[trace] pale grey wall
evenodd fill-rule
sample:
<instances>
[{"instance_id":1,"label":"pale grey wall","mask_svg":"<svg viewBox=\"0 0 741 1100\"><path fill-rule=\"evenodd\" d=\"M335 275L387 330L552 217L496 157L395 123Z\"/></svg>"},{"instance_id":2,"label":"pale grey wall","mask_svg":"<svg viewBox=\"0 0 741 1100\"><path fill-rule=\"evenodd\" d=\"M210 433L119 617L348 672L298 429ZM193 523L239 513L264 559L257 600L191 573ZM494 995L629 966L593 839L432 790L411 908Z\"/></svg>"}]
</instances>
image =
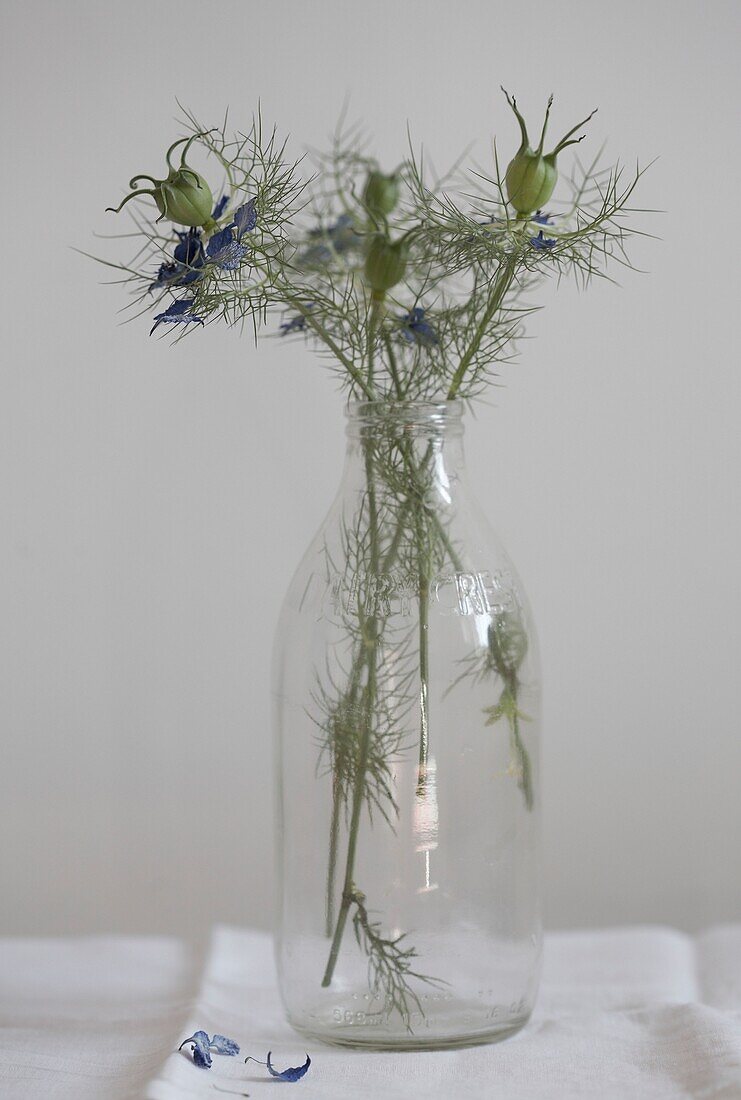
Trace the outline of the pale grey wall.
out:
<instances>
[{"instance_id":1,"label":"pale grey wall","mask_svg":"<svg viewBox=\"0 0 741 1100\"><path fill-rule=\"evenodd\" d=\"M650 223L665 240L636 250L649 276L625 276L622 290L600 284L585 297L566 287L531 324L533 337L469 432L469 461L483 501L526 579L540 626L546 675L545 817L549 924L559 926L654 920L689 927L741 916L739 675L740 633L738 269L741 168L737 141L739 5L731 2L459 2L140 2L5 2L2 7L2 266L0 486L1 710L0 930L22 933L115 928L200 933L215 919L268 924L272 892L267 674L272 628L286 580L333 493L343 444L340 400L324 368L299 349L268 341L258 356L249 340L213 327L178 346L148 338L146 321L117 327L123 295L69 247L100 250L90 235L114 224L102 209L120 196L128 176L157 166L174 133L175 96L211 121L229 104L235 121L247 120L256 103L301 141L322 143L346 95L374 131L388 166L403 152L406 119L441 164L474 138L483 160L493 131L506 149L517 137L498 84L513 88L535 116L555 90L554 131L601 105L589 139L610 135L609 153L645 161L659 154L639 198L668 212Z\"/></svg>"}]
</instances>

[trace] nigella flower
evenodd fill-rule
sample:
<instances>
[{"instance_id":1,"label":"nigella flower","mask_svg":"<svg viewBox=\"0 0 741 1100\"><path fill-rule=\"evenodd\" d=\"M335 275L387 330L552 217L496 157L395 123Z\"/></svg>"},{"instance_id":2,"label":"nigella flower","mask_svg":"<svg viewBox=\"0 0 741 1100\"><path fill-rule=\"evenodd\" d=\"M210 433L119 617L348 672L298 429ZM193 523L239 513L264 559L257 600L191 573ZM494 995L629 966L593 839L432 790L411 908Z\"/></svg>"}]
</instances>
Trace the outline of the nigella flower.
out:
<instances>
[{"instance_id":1,"label":"nigella flower","mask_svg":"<svg viewBox=\"0 0 741 1100\"><path fill-rule=\"evenodd\" d=\"M201 277L202 272L198 269L203 267L205 261L201 239L200 229L192 228L186 232L177 232L179 242L173 251L174 258L182 267L183 273L177 285L186 285Z\"/></svg>"},{"instance_id":2,"label":"nigella flower","mask_svg":"<svg viewBox=\"0 0 741 1100\"><path fill-rule=\"evenodd\" d=\"M531 237L529 243L535 250L544 251L552 249L557 243L555 239L545 238L542 228L536 237Z\"/></svg>"},{"instance_id":3,"label":"nigella flower","mask_svg":"<svg viewBox=\"0 0 741 1100\"><path fill-rule=\"evenodd\" d=\"M302 332L306 329L307 319L304 314L297 314L280 325L280 335L283 336L298 332ZM304 307L308 312L314 308L315 302L305 302Z\"/></svg>"},{"instance_id":4,"label":"nigella flower","mask_svg":"<svg viewBox=\"0 0 741 1100\"><path fill-rule=\"evenodd\" d=\"M181 1050L187 1043L191 1044L194 1065L208 1069L212 1064L211 1049L218 1054L229 1056L234 1056L239 1053L240 1047L235 1041L216 1033L211 1039L205 1031L199 1030L194 1035L183 1041L178 1049Z\"/></svg>"},{"instance_id":5,"label":"nigella flower","mask_svg":"<svg viewBox=\"0 0 741 1100\"><path fill-rule=\"evenodd\" d=\"M539 210L531 216L530 221L546 226L554 224L550 215Z\"/></svg>"},{"instance_id":6,"label":"nigella flower","mask_svg":"<svg viewBox=\"0 0 741 1100\"><path fill-rule=\"evenodd\" d=\"M354 228L352 216L343 213L333 225L318 227L309 231L308 238L314 242L300 256L300 263L305 266L314 267L324 266L330 262L334 254L342 254L357 245L361 238Z\"/></svg>"},{"instance_id":7,"label":"nigella flower","mask_svg":"<svg viewBox=\"0 0 741 1100\"><path fill-rule=\"evenodd\" d=\"M150 291L157 288L173 285L181 270L180 266L174 262L162 262L159 268L155 280L149 287Z\"/></svg>"},{"instance_id":8,"label":"nigella flower","mask_svg":"<svg viewBox=\"0 0 741 1100\"><path fill-rule=\"evenodd\" d=\"M174 301L163 313L156 315L154 319L155 323L150 331L150 336L160 324L167 323L197 323L204 326L203 319L193 314L192 310L195 303L195 299L183 299L178 301Z\"/></svg>"},{"instance_id":9,"label":"nigella flower","mask_svg":"<svg viewBox=\"0 0 741 1100\"><path fill-rule=\"evenodd\" d=\"M179 241L173 252L175 262L163 262L160 266L155 280L149 288L151 290L169 286L186 286L200 278L205 260L201 239L200 228L191 228L186 231L175 231Z\"/></svg>"},{"instance_id":10,"label":"nigella flower","mask_svg":"<svg viewBox=\"0 0 741 1100\"><path fill-rule=\"evenodd\" d=\"M357 243L360 239L353 226L353 218L348 214L342 214L334 224L326 228L312 230L309 236L315 239L319 238L328 240L335 252L341 253L347 250Z\"/></svg>"},{"instance_id":11,"label":"nigella flower","mask_svg":"<svg viewBox=\"0 0 741 1100\"><path fill-rule=\"evenodd\" d=\"M416 343L425 347L430 347L438 344L439 340L435 330L425 318L425 310L420 307L415 307L401 318L401 333L409 343Z\"/></svg>"},{"instance_id":12,"label":"nigella flower","mask_svg":"<svg viewBox=\"0 0 741 1100\"><path fill-rule=\"evenodd\" d=\"M301 1079L308 1071L311 1064L311 1059L307 1053L306 1057L306 1061L303 1065L296 1067L290 1067L282 1071L276 1070L271 1061L271 1056L272 1052L268 1052L266 1063L260 1060L249 1056L245 1059L245 1063L252 1060L266 1066L271 1076L280 1080L293 1083Z\"/></svg>"},{"instance_id":13,"label":"nigella flower","mask_svg":"<svg viewBox=\"0 0 741 1100\"><path fill-rule=\"evenodd\" d=\"M236 270L247 253L247 248L242 242L243 236L254 229L257 222L256 201L252 199L237 210L231 223L223 229L211 237L206 249L207 259L223 269L229 271Z\"/></svg>"},{"instance_id":14,"label":"nigella flower","mask_svg":"<svg viewBox=\"0 0 741 1100\"><path fill-rule=\"evenodd\" d=\"M297 315L280 324L280 334L283 336L298 332L304 331L306 327L306 317L302 315Z\"/></svg>"}]
</instances>

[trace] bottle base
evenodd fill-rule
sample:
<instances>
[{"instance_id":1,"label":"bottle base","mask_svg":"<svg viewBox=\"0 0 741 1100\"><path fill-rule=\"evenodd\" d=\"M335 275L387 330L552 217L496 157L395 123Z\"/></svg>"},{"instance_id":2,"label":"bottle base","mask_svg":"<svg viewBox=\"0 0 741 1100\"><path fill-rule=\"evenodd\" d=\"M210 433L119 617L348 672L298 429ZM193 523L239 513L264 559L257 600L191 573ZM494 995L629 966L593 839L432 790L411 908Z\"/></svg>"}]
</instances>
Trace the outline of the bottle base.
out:
<instances>
[{"instance_id":1,"label":"bottle base","mask_svg":"<svg viewBox=\"0 0 741 1100\"><path fill-rule=\"evenodd\" d=\"M498 1043L512 1037L526 1025L530 1017L528 1013L479 1030L468 1030L463 1028L447 1031L435 1031L426 1033L424 1026L413 1032L391 1032L372 1026L335 1024L331 1026L311 1027L288 1018L290 1025L305 1038L334 1046L379 1052L402 1051L431 1051L464 1048Z\"/></svg>"}]
</instances>

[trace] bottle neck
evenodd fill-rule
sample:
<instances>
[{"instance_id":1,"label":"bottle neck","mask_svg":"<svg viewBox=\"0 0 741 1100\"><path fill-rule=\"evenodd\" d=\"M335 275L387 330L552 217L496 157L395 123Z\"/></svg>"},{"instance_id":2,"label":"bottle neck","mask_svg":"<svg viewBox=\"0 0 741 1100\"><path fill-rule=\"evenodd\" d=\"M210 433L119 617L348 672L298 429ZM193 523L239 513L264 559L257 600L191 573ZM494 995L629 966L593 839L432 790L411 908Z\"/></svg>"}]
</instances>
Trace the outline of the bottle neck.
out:
<instances>
[{"instance_id":1,"label":"bottle neck","mask_svg":"<svg viewBox=\"0 0 741 1100\"><path fill-rule=\"evenodd\" d=\"M436 497L446 501L465 475L465 460L463 442L463 403L458 401L440 403L424 402L364 402L351 404L347 411L347 447L344 478L346 485L365 490L370 484L401 495L433 491Z\"/></svg>"}]
</instances>

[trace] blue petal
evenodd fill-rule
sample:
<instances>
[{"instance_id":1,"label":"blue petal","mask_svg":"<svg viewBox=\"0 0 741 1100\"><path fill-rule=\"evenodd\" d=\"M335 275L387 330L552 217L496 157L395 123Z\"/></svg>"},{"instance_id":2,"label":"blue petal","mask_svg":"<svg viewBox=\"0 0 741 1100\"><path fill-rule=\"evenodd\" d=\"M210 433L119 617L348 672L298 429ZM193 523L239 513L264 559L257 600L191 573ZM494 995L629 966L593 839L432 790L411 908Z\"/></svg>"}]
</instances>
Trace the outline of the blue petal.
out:
<instances>
[{"instance_id":1,"label":"blue petal","mask_svg":"<svg viewBox=\"0 0 741 1100\"><path fill-rule=\"evenodd\" d=\"M226 227L211 237L207 246L206 252L209 258L213 258L217 253L233 242L234 238L232 232L231 227Z\"/></svg>"},{"instance_id":2,"label":"blue petal","mask_svg":"<svg viewBox=\"0 0 741 1100\"><path fill-rule=\"evenodd\" d=\"M233 241L211 258L220 267L225 270L232 271L238 269L247 252L246 247L237 241Z\"/></svg>"},{"instance_id":3,"label":"blue petal","mask_svg":"<svg viewBox=\"0 0 741 1100\"><path fill-rule=\"evenodd\" d=\"M325 244L316 243L303 253L302 262L321 265L331 261L333 252L342 254L360 242L362 237L356 232L351 215L342 214L333 225L325 227L321 225L309 231L308 235L309 239L317 241L330 241L331 249Z\"/></svg>"},{"instance_id":4,"label":"blue petal","mask_svg":"<svg viewBox=\"0 0 741 1100\"><path fill-rule=\"evenodd\" d=\"M307 324L307 320L305 314L299 314L290 318L280 325L280 335L287 335L296 332L300 332L305 330ZM315 307L316 303L313 301L306 301L302 303L305 310L311 312Z\"/></svg>"},{"instance_id":5,"label":"blue petal","mask_svg":"<svg viewBox=\"0 0 741 1100\"><path fill-rule=\"evenodd\" d=\"M188 267L180 263L162 263L157 274L155 281L150 285L149 291L166 287L179 287L188 285L200 279L204 273L200 270Z\"/></svg>"},{"instance_id":6,"label":"blue petal","mask_svg":"<svg viewBox=\"0 0 741 1100\"><path fill-rule=\"evenodd\" d=\"M551 216L539 210L533 215L532 215L530 220L541 225L549 225L553 224Z\"/></svg>"},{"instance_id":7,"label":"blue petal","mask_svg":"<svg viewBox=\"0 0 741 1100\"><path fill-rule=\"evenodd\" d=\"M203 265L203 252L199 229L193 228L185 232L177 232L180 242L173 251L175 260L189 267L198 267Z\"/></svg>"},{"instance_id":8,"label":"blue petal","mask_svg":"<svg viewBox=\"0 0 741 1100\"><path fill-rule=\"evenodd\" d=\"M155 280L149 287L150 290L163 286L169 285L172 280L175 279L179 271L179 266L175 263L171 262L163 263L159 267Z\"/></svg>"},{"instance_id":9,"label":"blue petal","mask_svg":"<svg viewBox=\"0 0 741 1100\"><path fill-rule=\"evenodd\" d=\"M402 326L401 331L403 337L410 343L415 342L426 347L430 347L439 344L438 337L432 325L424 319L425 311L422 307L414 307L409 313L401 317Z\"/></svg>"},{"instance_id":10,"label":"blue petal","mask_svg":"<svg viewBox=\"0 0 741 1100\"><path fill-rule=\"evenodd\" d=\"M415 325L414 332L418 342L422 345L428 347L436 345L439 343L437 335L432 327L428 323Z\"/></svg>"},{"instance_id":11,"label":"blue petal","mask_svg":"<svg viewBox=\"0 0 741 1100\"><path fill-rule=\"evenodd\" d=\"M192 1036L185 1040L181 1044L179 1050L188 1043L192 1043L192 1055L194 1064L201 1068L211 1068L212 1060L209 1050L210 1044L209 1037L206 1032L199 1030Z\"/></svg>"},{"instance_id":12,"label":"blue petal","mask_svg":"<svg viewBox=\"0 0 741 1100\"><path fill-rule=\"evenodd\" d=\"M170 319L183 315L190 309L193 304L193 300L184 299L173 302L161 316Z\"/></svg>"},{"instance_id":13,"label":"blue petal","mask_svg":"<svg viewBox=\"0 0 741 1100\"><path fill-rule=\"evenodd\" d=\"M161 323L189 323L193 322L204 325L204 321L190 312L195 304L195 299L182 299L184 300L175 301L162 313L155 315L155 322L150 332L150 336ZM198 1032L197 1035L202 1033Z\"/></svg>"},{"instance_id":14,"label":"blue petal","mask_svg":"<svg viewBox=\"0 0 741 1100\"><path fill-rule=\"evenodd\" d=\"M308 231L308 237L312 239L319 239L328 237L332 237L341 232L350 226L352 222L350 215L342 214L333 225L326 226L320 225Z\"/></svg>"},{"instance_id":15,"label":"blue petal","mask_svg":"<svg viewBox=\"0 0 741 1100\"><path fill-rule=\"evenodd\" d=\"M224 212L230 200L229 195L223 195L215 205L212 214L213 220L218 220Z\"/></svg>"},{"instance_id":16,"label":"blue petal","mask_svg":"<svg viewBox=\"0 0 741 1100\"><path fill-rule=\"evenodd\" d=\"M273 1077L290 1082L295 1082L299 1080L307 1073L311 1064L311 1060L307 1053L305 1064L299 1067L290 1067L283 1071L279 1071L275 1070L271 1063L271 1052L268 1052L267 1059L267 1067L269 1072Z\"/></svg>"},{"instance_id":17,"label":"blue petal","mask_svg":"<svg viewBox=\"0 0 741 1100\"><path fill-rule=\"evenodd\" d=\"M299 332L304 330L306 326L306 319L303 315L299 315L292 318L280 325L281 335L287 335L295 332Z\"/></svg>"},{"instance_id":18,"label":"blue petal","mask_svg":"<svg viewBox=\"0 0 741 1100\"><path fill-rule=\"evenodd\" d=\"M220 1034L215 1034L212 1039L210 1045L218 1054L229 1056L234 1056L238 1054L240 1050L239 1045L233 1040Z\"/></svg>"},{"instance_id":19,"label":"blue petal","mask_svg":"<svg viewBox=\"0 0 741 1100\"><path fill-rule=\"evenodd\" d=\"M247 251L246 247L235 240L232 231L232 226L228 226L211 237L206 250L208 259L226 270L236 270Z\"/></svg>"},{"instance_id":20,"label":"blue petal","mask_svg":"<svg viewBox=\"0 0 741 1100\"><path fill-rule=\"evenodd\" d=\"M537 237L530 238L530 245L536 250L548 250L554 247L557 242L555 239L545 238L544 235L543 230L540 230Z\"/></svg>"},{"instance_id":21,"label":"blue petal","mask_svg":"<svg viewBox=\"0 0 741 1100\"><path fill-rule=\"evenodd\" d=\"M194 1045L192 1053L193 1061L197 1067L208 1069L212 1066L212 1059L208 1050L199 1045Z\"/></svg>"},{"instance_id":22,"label":"blue petal","mask_svg":"<svg viewBox=\"0 0 741 1100\"><path fill-rule=\"evenodd\" d=\"M186 270L186 273L176 281L173 285L178 286L186 286L202 278L203 272L199 270L190 269L192 270Z\"/></svg>"},{"instance_id":23,"label":"blue petal","mask_svg":"<svg viewBox=\"0 0 741 1100\"><path fill-rule=\"evenodd\" d=\"M234 215L233 224L237 230L237 239L240 240L245 233L250 232L255 228L257 221L256 200L253 198L245 204L238 208Z\"/></svg>"}]
</instances>

